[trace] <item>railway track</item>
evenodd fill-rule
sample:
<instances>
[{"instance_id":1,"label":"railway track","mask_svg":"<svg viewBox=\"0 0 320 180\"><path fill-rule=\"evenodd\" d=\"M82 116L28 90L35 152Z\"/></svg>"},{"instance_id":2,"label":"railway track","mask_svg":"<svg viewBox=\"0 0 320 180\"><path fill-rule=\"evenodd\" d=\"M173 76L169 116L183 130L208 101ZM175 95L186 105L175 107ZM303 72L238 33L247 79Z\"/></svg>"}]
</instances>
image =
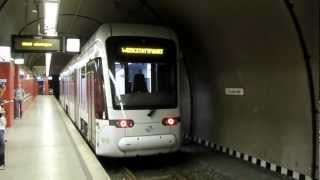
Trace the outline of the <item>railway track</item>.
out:
<instances>
[{"instance_id":1,"label":"railway track","mask_svg":"<svg viewBox=\"0 0 320 180\"><path fill-rule=\"evenodd\" d=\"M114 159L110 158L100 158L100 161L110 176L112 180L206 180L210 179L215 180L253 179L260 179L267 180L271 179L276 180L287 180L292 179L287 177L279 175L261 168L257 168L252 165L233 158L220 153L214 152L198 146L188 147L184 147L183 151L172 154L145 157L125 158L121 159L117 158ZM247 178L249 174L249 178Z\"/></svg>"},{"instance_id":2,"label":"railway track","mask_svg":"<svg viewBox=\"0 0 320 180\"><path fill-rule=\"evenodd\" d=\"M121 180L188 180L187 178L182 175L178 172L177 171L171 170L167 172L161 172L161 174L151 175L150 174L148 175L144 174L140 175L136 174L132 171L127 168L128 167L124 167L122 168L124 173L121 177Z\"/></svg>"}]
</instances>

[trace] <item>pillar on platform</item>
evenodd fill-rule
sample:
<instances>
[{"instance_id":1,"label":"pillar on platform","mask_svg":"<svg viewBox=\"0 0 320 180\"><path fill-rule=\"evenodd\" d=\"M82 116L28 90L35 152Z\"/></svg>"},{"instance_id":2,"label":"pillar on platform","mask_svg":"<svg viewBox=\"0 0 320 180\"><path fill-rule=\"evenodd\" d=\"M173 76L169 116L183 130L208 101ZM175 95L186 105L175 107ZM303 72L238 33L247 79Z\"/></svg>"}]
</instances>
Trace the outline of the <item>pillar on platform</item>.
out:
<instances>
[{"instance_id":1,"label":"pillar on platform","mask_svg":"<svg viewBox=\"0 0 320 180\"><path fill-rule=\"evenodd\" d=\"M19 69L19 65L15 65L17 64L14 65L15 67L14 71L15 69L14 79L14 87L15 89L19 86L17 85L20 84L20 78Z\"/></svg>"},{"instance_id":2,"label":"pillar on platform","mask_svg":"<svg viewBox=\"0 0 320 180\"><path fill-rule=\"evenodd\" d=\"M48 79L47 77L44 81L44 95L48 95L49 86Z\"/></svg>"},{"instance_id":3,"label":"pillar on platform","mask_svg":"<svg viewBox=\"0 0 320 180\"><path fill-rule=\"evenodd\" d=\"M10 62L1 62L0 65L0 79L5 79L7 80L6 87L6 91L5 91L3 99L8 100L14 100L14 95L15 77L15 67L14 63ZM13 125L14 113L14 103L9 103L4 106L6 113L7 127L11 127Z\"/></svg>"}]
</instances>

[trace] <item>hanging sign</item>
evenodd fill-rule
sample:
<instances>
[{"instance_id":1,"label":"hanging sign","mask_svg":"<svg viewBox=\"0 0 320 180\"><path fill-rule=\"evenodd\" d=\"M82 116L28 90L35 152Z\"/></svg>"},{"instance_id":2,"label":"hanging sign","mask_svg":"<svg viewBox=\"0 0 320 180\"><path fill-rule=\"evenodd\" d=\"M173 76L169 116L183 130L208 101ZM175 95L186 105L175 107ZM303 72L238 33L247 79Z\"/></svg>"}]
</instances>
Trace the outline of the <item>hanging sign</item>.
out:
<instances>
[{"instance_id":1,"label":"hanging sign","mask_svg":"<svg viewBox=\"0 0 320 180\"><path fill-rule=\"evenodd\" d=\"M63 42L61 37L42 36L24 35L13 35L12 38L12 47L11 47L14 52L27 53L25 52L36 53L57 52L61 52L63 49Z\"/></svg>"}]
</instances>

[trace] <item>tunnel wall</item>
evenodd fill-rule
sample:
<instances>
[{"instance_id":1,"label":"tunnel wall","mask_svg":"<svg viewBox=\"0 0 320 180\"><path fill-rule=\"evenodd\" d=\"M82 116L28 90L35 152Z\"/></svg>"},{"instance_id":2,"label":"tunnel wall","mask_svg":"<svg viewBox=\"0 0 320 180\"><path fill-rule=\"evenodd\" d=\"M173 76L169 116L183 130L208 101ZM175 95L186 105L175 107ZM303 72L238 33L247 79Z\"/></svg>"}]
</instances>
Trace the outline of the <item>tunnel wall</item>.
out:
<instances>
[{"instance_id":1,"label":"tunnel wall","mask_svg":"<svg viewBox=\"0 0 320 180\"><path fill-rule=\"evenodd\" d=\"M233 1L229 0L214 2L208 0L203 2L178 0L173 2L166 0L159 2L150 2L151 5L160 16L162 21L174 28L179 35L184 56L183 60L189 73L191 93L190 97L191 105L190 121L185 118L186 123L191 126L187 133L216 143L228 148L236 150L310 176L312 175L312 157L313 147L311 99L305 63L303 54L296 30L284 1L272 1L268 0L254 1L245 0ZM315 13L318 6L314 6L315 1L293 1L298 15L298 19L304 22L302 26L308 47L313 54L318 53L317 40L313 34L316 27L315 19L310 20L310 15ZM230 96L225 94L225 88L244 88L244 96ZM316 89L318 78L318 54L312 57L314 81Z\"/></svg>"}]
</instances>

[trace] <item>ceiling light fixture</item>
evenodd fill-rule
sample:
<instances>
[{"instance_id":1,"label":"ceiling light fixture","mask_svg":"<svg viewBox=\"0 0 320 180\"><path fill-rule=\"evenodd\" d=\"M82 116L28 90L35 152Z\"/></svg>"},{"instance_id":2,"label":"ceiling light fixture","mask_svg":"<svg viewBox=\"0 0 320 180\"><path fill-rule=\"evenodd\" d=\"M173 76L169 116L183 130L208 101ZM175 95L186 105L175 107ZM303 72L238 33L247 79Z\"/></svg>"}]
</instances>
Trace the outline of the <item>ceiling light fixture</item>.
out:
<instances>
[{"instance_id":1,"label":"ceiling light fixture","mask_svg":"<svg viewBox=\"0 0 320 180\"><path fill-rule=\"evenodd\" d=\"M44 32L49 36L56 36L57 34L56 30L58 17L58 11L59 3L57 2L53 2L49 1L51 2L45 2L44 5Z\"/></svg>"},{"instance_id":2,"label":"ceiling light fixture","mask_svg":"<svg viewBox=\"0 0 320 180\"><path fill-rule=\"evenodd\" d=\"M59 1L45 1L44 4L44 31L46 35L51 36L57 36L57 25L58 17ZM46 75L48 78L49 74L51 61L52 55L51 53L47 53L45 54L46 70Z\"/></svg>"},{"instance_id":3,"label":"ceiling light fixture","mask_svg":"<svg viewBox=\"0 0 320 180\"><path fill-rule=\"evenodd\" d=\"M52 54L50 53L46 53L45 56L46 69L45 67L46 71L46 75L48 78L49 74L50 66L51 62Z\"/></svg>"}]
</instances>

